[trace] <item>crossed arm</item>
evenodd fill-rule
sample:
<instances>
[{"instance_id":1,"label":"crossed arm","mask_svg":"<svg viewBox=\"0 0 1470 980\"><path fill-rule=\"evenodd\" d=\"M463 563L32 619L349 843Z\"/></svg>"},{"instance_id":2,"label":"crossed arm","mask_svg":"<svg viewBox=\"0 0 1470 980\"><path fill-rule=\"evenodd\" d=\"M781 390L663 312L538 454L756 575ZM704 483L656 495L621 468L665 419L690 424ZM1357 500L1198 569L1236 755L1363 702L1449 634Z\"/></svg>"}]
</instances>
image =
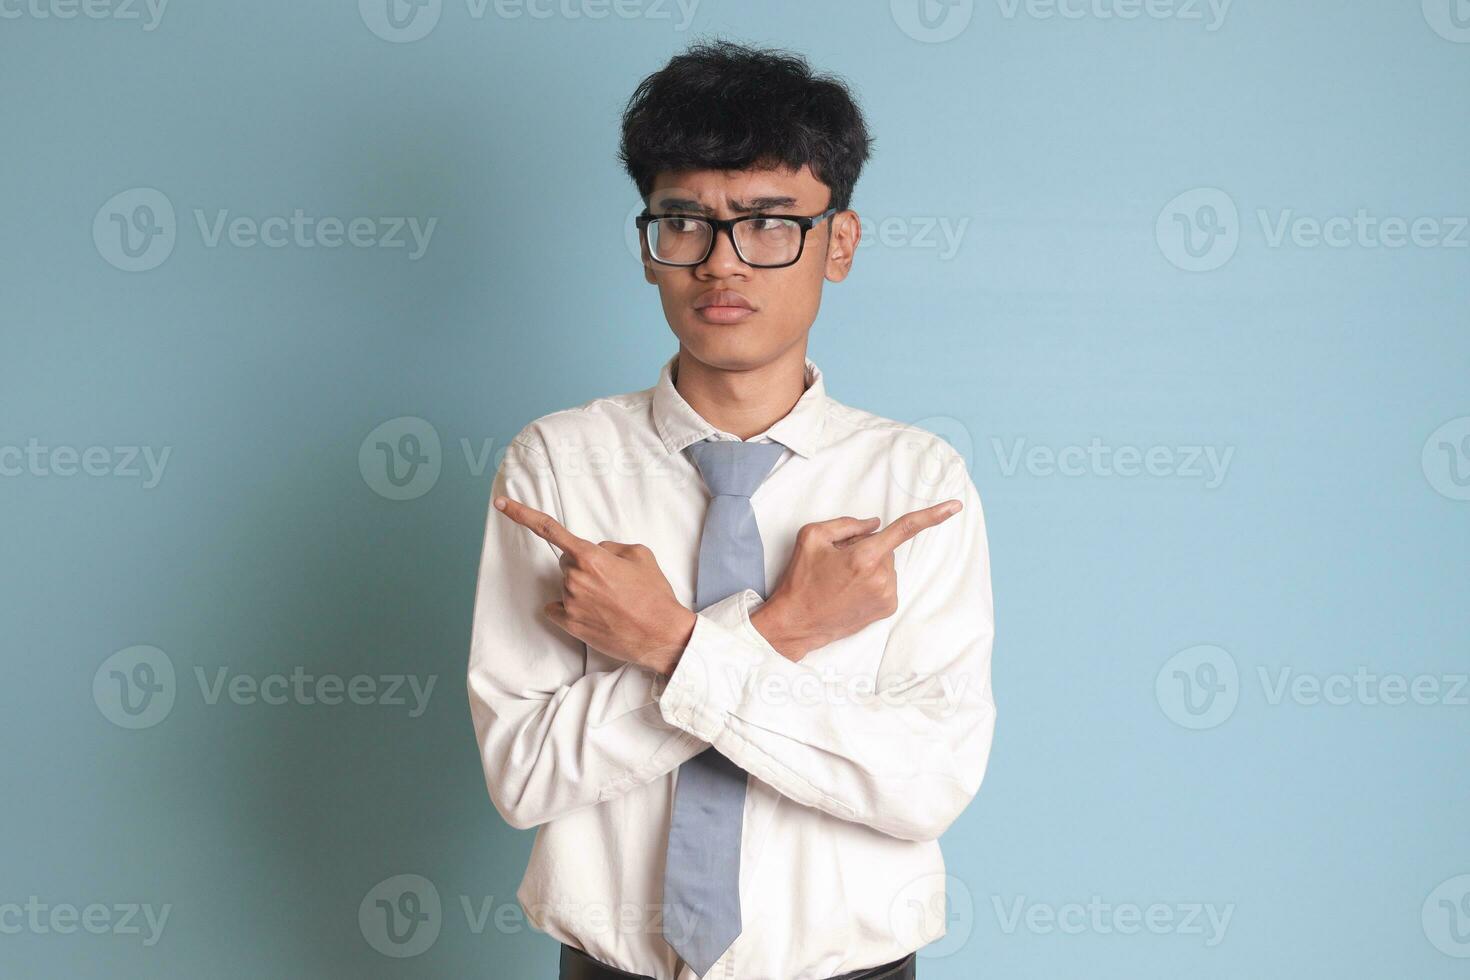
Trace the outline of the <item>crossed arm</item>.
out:
<instances>
[{"instance_id":1,"label":"crossed arm","mask_svg":"<svg viewBox=\"0 0 1470 980\"><path fill-rule=\"evenodd\" d=\"M767 602L748 589L695 613L680 604L645 546L582 540L561 525L554 476L544 453L523 436L510 445L494 481L492 500L505 511L489 513L477 587L468 680L471 707L490 796L512 826L530 827L622 794L674 769L709 745L792 800L907 840L935 839L952 823L977 790L986 766L994 723L989 663L993 630L987 545L979 498L963 466L949 467L946 502L905 516L879 531L875 519L841 518L804 527L787 571ZM801 661L808 651L894 615L878 671L817 671ZM584 643L624 662L614 670L585 673ZM893 549L912 539L902 583L893 575Z\"/></svg>"}]
</instances>

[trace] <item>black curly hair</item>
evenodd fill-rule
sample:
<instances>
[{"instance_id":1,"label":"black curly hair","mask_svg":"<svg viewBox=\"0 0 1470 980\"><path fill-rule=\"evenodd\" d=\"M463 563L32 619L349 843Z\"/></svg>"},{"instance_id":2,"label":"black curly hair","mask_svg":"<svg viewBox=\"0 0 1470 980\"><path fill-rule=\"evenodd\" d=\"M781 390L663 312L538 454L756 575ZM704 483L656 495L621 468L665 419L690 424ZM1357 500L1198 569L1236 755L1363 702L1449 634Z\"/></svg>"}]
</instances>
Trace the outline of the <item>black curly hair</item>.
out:
<instances>
[{"instance_id":1,"label":"black curly hair","mask_svg":"<svg viewBox=\"0 0 1470 980\"><path fill-rule=\"evenodd\" d=\"M725 40L696 42L640 83L623 112L619 158L646 204L659 172L692 169L738 170L809 164L814 175L831 189L831 208L848 209L854 186L873 146L860 109L844 82L832 75L814 73L804 57L785 50L753 47Z\"/></svg>"}]
</instances>

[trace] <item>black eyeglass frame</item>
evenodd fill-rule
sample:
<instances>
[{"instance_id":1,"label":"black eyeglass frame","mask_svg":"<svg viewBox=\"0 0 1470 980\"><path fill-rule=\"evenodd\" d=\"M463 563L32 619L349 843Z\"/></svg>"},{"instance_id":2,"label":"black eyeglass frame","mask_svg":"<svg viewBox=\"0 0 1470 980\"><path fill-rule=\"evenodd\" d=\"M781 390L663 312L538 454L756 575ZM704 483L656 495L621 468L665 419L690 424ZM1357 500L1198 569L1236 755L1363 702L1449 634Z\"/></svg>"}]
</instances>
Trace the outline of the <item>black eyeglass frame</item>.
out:
<instances>
[{"instance_id":1,"label":"black eyeglass frame","mask_svg":"<svg viewBox=\"0 0 1470 980\"><path fill-rule=\"evenodd\" d=\"M654 214L647 208L635 218L641 240L647 246L647 226L652 220L674 218L700 221L712 227L706 252L699 260L691 262L669 262L654 255L653 248L648 245L650 258L659 264L674 267L693 267L705 263L712 252L719 231L725 231L737 255L743 263L754 268L784 268L796 264L803 255L807 235L815 225L843 209L832 207L815 216L767 213L725 219L680 213ZM742 222L769 219L781 219L795 222L802 232L795 257L788 262L776 264L762 264L751 262L745 258L734 235L734 226Z\"/></svg>"}]
</instances>

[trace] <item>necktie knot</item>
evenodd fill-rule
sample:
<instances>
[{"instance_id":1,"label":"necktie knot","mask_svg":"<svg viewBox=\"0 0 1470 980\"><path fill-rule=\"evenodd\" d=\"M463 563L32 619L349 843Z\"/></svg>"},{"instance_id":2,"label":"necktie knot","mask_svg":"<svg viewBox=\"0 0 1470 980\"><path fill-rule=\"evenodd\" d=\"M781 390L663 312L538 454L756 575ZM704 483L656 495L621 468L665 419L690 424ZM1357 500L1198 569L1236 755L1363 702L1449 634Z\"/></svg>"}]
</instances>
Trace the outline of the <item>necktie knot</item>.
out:
<instances>
[{"instance_id":1,"label":"necktie knot","mask_svg":"<svg viewBox=\"0 0 1470 980\"><path fill-rule=\"evenodd\" d=\"M783 445L774 441L765 443L715 439L707 439L690 445L687 450L711 494L717 496L750 497L766 478L785 449Z\"/></svg>"}]
</instances>

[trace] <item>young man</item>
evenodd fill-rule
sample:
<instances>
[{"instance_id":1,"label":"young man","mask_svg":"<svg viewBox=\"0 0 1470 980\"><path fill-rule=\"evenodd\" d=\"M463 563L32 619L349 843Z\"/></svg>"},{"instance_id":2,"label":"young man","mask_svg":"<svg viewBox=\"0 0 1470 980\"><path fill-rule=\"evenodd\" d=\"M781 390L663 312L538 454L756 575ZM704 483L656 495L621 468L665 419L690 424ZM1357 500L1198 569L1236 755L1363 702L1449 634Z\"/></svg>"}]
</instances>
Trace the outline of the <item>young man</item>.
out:
<instances>
[{"instance_id":1,"label":"young man","mask_svg":"<svg viewBox=\"0 0 1470 980\"><path fill-rule=\"evenodd\" d=\"M944 865L937 840L979 789L996 718L989 679L993 626L987 543L980 501L960 455L935 434L836 402L805 350L825 282L846 279L861 232L849 200L870 144L861 114L843 85L788 54L728 44L698 44L641 83L624 114L621 156L647 207L640 221L643 267L679 345L650 389L597 399L532 421L513 438L494 480L476 596L467 688L490 796L507 823L539 829L518 897L532 924L562 942L561 977L753 980L915 977L914 950L944 933Z\"/></svg>"}]
</instances>

